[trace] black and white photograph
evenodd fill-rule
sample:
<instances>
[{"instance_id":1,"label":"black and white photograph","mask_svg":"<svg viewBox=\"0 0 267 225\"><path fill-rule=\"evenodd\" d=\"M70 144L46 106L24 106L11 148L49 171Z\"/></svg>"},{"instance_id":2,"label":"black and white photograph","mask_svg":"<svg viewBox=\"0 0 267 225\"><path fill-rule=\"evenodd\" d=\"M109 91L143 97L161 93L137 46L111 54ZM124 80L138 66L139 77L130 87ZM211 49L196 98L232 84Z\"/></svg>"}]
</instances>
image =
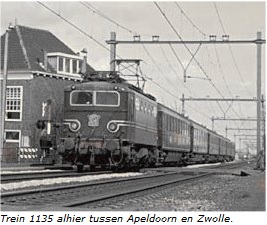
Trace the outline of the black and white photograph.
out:
<instances>
[{"instance_id":1,"label":"black and white photograph","mask_svg":"<svg viewBox=\"0 0 267 225\"><path fill-rule=\"evenodd\" d=\"M266 138L265 134L266 102L265 70L266 6L264 1L40 1L0 1L1 15L0 130L1 190L1 221L5 223L18 222L63 222L67 223L86 222L120 222L136 224L143 222L179 222L174 217L165 217L157 212L215 212L210 222L235 222L225 212L266 212ZM65 212L62 217L55 219L55 215L33 216L28 220L16 212L36 212ZM74 216L71 212L113 212L112 216ZM117 212L151 212L143 218L121 217ZM195 217L179 218L180 222L196 222ZM203 215L198 222L209 220Z\"/></svg>"}]
</instances>

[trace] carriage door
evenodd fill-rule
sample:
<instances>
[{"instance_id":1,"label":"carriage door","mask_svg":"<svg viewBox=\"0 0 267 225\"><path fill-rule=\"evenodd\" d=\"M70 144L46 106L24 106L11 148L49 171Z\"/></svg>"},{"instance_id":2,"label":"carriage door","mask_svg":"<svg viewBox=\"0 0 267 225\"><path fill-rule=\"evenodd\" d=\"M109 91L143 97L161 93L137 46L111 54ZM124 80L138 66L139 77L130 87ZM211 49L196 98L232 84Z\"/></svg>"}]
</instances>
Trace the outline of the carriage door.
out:
<instances>
[{"instance_id":1,"label":"carriage door","mask_svg":"<svg viewBox=\"0 0 267 225\"><path fill-rule=\"evenodd\" d=\"M128 120L130 121L134 121L134 113L135 115L134 110L135 112L134 105L134 95L131 93L129 93L128 96Z\"/></svg>"},{"instance_id":2,"label":"carriage door","mask_svg":"<svg viewBox=\"0 0 267 225\"><path fill-rule=\"evenodd\" d=\"M208 152L206 153L210 154L210 148L211 136L209 132L208 135L207 142L208 140L207 144Z\"/></svg>"},{"instance_id":3,"label":"carriage door","mask_svg":"<svg viewBox=\"0 0 267 225\"><path fill-rule=\"evenodd\" d=\"M128 93L128 120L132 122L136 121L135 120L135 106L134 101L135 101L133 93ZM135 137L133 137L134 135L134 133L132 129L134 128L130 127L129 128L129 137L131 137L131 139Z\"/></svg>"},{"instance_id":4,"label":"carriage door","mask_svg":"<svg viewBox=\"0 0 267 225\"><path fill-rule=\"evenodd\" d=\"M194 140L194 128L192 124L190 126L190 152L192 153L193 152Z\"/></svg>"}]
</instances>

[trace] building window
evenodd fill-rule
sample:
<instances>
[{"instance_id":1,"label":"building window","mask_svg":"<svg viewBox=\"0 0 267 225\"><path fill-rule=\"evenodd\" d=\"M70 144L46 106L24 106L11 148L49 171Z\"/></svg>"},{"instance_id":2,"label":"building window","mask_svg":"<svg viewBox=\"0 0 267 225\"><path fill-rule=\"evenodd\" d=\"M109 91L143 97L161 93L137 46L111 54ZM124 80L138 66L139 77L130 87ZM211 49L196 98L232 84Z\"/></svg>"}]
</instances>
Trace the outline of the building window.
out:
<instances>
[{"instance_id":1,"label":"building window","mask_svg":"<svg viewBox=\"0 0 267 225\"><path fill-rule=\"evenodd\" d=\"M76 55L68 54L60 52L49 52L51 53L47 53L47 57L49 65L58 73L60 74L69 76L70 75L79 76L80 78L80 71L82 67L84 60L82 56Z\"/></svg>"},{"instance_id":2,"label":"building window","mask_svg":"<svg viewBox=\"0 0 267 225\"><path fill-rule=\"evenodd\" d=\"M63 71L63 64L64 66L63 61L63 57L60 57L58 58L59 62L58 67L58 71Z\"/></svg>"},{"instance_id":3,"label":"building window","mask_svg":"<svg viewBox=\"0 0 267 225\"><path fill-rule=\"evenodd\" d=\"M70 59L66 58L65 59L65 72L70 73Z\"/></svg>"},{"instance_id":4,"label":"building window","mask_svg":"<svg viewBox=\"0 0 267 225\"><path fill-rule=\"evenodd\" d=\"M73 72L74 74L78 74L79 73L78 68L78 61L76 60L71 61L73 62Z\"/></svg>"},{"instance_id":5,"label":"building window","mask_svg":"<svg viewBox=\"0 0 267 225\"><path fill-rule=\"evenodd\" d=\"M8 86L6 92L6 120L9 121L21 121L22 117L22 106L23 94L23 90L22 86Z\"/></svg>"},{"instance_id":6,"label":"building window","mask_svg":"<svg viewBox=\"0 0 267 225\"><path fill-rule=\"evenodd\" d=\"M21 131L19 130L5 130L5 141L11 143L20 143L20 141Z\"/></svg>"}]
</instances>

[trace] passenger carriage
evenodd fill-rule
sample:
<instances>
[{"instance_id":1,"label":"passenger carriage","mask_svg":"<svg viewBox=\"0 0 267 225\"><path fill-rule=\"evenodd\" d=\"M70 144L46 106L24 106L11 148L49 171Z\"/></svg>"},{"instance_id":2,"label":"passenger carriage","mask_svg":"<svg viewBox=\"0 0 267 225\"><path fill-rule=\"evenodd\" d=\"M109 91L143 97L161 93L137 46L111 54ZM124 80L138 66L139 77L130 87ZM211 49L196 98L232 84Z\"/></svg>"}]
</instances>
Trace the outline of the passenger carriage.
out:
<instances>
[{"instance_id":1,"label":"passenger carriage","mask_svg":"<svg viewBox=\"0 0 267 225\"><path fill-rule=\"evenodd\" d=\"M203 126L197 123L192 121L193 132L192 133L192 144L191 149L192 147L191 161L197 162L198 163L202 163L208 161L208 129Z\"/></svg>"},{"instance_id":2,"label":"passenger carriage","mask_svg":"<svg viewBox=\"0 0 267 225\"><path fill-rule=\"evenodd\" d=\"M164 152L165 157L164 162L166 164L184 164L188 160L191 149L190 148L191 145L190 140L191 127L190 122L187 118L165 106L161 104L158 104L158 146L160 150Z\"/></svg>"}]
</instances>

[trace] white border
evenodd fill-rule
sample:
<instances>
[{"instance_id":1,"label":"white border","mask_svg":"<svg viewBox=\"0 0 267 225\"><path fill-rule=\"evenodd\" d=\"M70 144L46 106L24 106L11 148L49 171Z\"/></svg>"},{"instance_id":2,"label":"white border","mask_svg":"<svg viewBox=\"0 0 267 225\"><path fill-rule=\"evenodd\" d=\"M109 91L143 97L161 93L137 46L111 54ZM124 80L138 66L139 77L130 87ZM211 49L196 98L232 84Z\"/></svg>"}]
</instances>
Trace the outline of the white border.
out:
<instances>
[{"instance_id":1,"label":"white border","mask_svg":"<svg viewBox=\"0 0 267 225\"><path fill-rule=\"evenodd\" d=\"M5 142L8 143L19 143L19 148L21 145L21 130L7 129L5 129L4 136ZM6 132L18 132L19 134L19 140L16 140L6 139Z\"/></svg>"},{"instance_id":2,"label":"white border","mask_svg":"<svg viewBox=\"0 0 267 225\"><path fill-rule=\"evenodd\" d=\"M23 114L22 116L23 110L23 86L15 86L9 85L8 84L7 89L10 88L20 88L21 95L20 97L21 103L20 107L20 111L16 111L19 112L20 112L20 118L18 119L8 119L7 116L7 112L10 112L7 109L7 98L6 96L5 111L5 121L9 122L9 121L13 122L11 121L16 122L21 122L22 120Z\"/></svg>"}]
</instances>

